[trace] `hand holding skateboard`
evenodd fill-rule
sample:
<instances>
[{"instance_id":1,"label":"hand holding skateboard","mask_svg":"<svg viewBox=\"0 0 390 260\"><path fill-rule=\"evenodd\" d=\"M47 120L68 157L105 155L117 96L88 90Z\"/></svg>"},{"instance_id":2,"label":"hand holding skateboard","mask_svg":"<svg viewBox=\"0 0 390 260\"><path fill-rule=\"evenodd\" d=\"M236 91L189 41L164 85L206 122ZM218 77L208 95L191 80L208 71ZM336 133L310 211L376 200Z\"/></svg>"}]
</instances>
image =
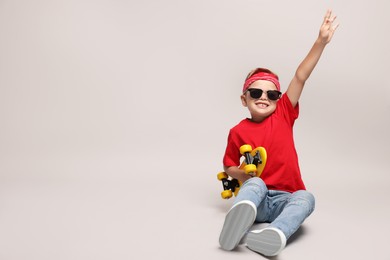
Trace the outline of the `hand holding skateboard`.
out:
<instances>
[{"instance_id":1,"label":"hand holding skateboard","mask_svg":"<svg viewBox=\"0 0 390 260\"><path fill-rule=\"evenodd\" d=\"M251 146L247 144L240 146L240 154L244 156L244 160L239 168L244 169L245 173L250 175L253 177L260 177L261 174L265 166L267 158L266 150L262 147L258 147L252 150ZM218 180L222 181L223 189L224 189L221 193L221 197L224 199L228 199L232 197L233 193L236 197L242 184L239 180L230 178L225 172L221 172L217 174Z\"/></svg>"}]
</instances>

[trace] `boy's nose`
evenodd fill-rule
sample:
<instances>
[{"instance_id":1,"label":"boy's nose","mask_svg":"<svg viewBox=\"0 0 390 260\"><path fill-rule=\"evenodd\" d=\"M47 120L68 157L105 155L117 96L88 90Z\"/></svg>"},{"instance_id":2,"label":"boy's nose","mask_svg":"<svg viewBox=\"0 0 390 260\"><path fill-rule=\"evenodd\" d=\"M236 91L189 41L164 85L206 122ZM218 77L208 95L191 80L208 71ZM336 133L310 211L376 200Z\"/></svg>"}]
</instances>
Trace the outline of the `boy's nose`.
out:
<instances>
[{"instance_id":1,"label":"boy's nose","mask_svg":"<svg viewBox=\"0 0 390 260\"><path fill-rule=\"evenodd\" d=\"M263 91L263 92L260 98L262 100L267 100L268 98L266 91Z\"/></svg>"}]
</instances>

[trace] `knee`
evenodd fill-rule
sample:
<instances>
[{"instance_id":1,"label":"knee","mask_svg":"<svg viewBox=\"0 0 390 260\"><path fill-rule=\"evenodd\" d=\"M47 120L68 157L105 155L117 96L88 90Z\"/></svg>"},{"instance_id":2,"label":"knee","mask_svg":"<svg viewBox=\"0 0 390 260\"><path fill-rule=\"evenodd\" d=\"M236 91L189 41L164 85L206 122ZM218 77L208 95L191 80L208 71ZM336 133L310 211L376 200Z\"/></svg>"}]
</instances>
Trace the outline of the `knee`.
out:
<instances>
[{"instance_id":1,"label":"knee","mask_svg":"<svg viewBox=\"0 0 390 260\"><path fill-rule=\"evenodd\" d=\"M262 189L267 189L266 185L262 179L258 177L254 177L249 179L243 183L243 186L253 186L260 187Z\"/></svg>"},{"instance_id":2,"label":"knee","mask_svg":"<svg viewBox=\"0 0 390 260\"><path fill-rule=\"evenodd\" d=\"M295 203L303 207L307 210L309 215L314 211L315 207L315 198L313 194L305 190L301 190L294 192L292 195L292 200L296 202Z\"/></svg>"},{"instance_id":3,"label":"knee","mask_svg":"<svg viewBox=\"0 0 390 260\"><path fill-rule=\"evenodd\" d=\"M240 192L244 190L247 191L255 192L258 196L263 197L265 196L268 190L266 186L266 185L262 179L257 177L253 177L244 182L241 188L240 187Z\"/></svg>"}]
</instances>

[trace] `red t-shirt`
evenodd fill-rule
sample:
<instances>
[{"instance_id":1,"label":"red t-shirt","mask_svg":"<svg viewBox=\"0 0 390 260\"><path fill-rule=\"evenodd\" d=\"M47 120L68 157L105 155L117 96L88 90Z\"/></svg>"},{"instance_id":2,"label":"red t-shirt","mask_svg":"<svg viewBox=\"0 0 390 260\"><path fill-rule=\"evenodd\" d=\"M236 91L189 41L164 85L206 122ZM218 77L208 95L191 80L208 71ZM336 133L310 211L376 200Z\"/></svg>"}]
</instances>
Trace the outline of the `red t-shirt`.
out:
<instances>
[{"instance_id":1,"label":"red t-shirt","mask_svg":"<svg viewBox=\"0 0 390 260\"><path fill-rule=\"evenodd\" d=\"M227 146L223 160L224 166L239 166L241 157L239 150L240 146L247 144L251 145L253 149L260 146L265 148L267 153L267 161L264 170L260 176L270 190L278 190L290 192L294 192L298 190L306 190L305 186L302 180L299 166L297 153L295 147L293 136L293 125L299 114L299 104L293 107L287 95L285 93L278 102L277 107L273 114L260 123L253 122L249 119L244 119L237 125L231 129L229 133Z\"/></svg>"}]
</instances>

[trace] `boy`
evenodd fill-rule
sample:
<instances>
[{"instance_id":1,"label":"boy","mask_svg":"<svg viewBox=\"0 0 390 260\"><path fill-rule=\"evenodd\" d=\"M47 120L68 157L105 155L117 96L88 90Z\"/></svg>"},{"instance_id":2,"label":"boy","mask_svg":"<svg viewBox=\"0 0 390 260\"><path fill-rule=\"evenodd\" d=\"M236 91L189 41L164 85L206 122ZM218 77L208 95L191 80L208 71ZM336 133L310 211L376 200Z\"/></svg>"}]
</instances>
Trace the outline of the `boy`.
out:
<instances>
[{"instance_id":1,"label":"boy","mask_svg":"<svg viewBox=\"0 0 390 260\"><path fill-rule=\"evenodd\" d=\"M320 28L319 35L308 54L299 66L285 94L281 94L278 76L268 69L257 69L250 72L245 81L241 98L242 104L247 107L251 115L250 119L245 119L229 131L227 146L223 160L224 169L227 174L243 183L232 207L227 214L219 239L221 247L226 250L232 250L237 247L240 241L255 221L271 223L266 228L249 232L247 236L247 248L267 256L273 256L279 254L285 246L288 239L314 210L315 200L312 194L307 191L301 177L298 161L293 138L293 125L299 114L299 99L306 81L315 67L326 45L330 42L338 25L333 25L336 18L329 9ZM240 157L239 147L244 144L250 144L253 148L261 146L267 150L267 161L266 166L260 178L245 174L243 170L239 169Z\"/></svg>"}]
</instances>

